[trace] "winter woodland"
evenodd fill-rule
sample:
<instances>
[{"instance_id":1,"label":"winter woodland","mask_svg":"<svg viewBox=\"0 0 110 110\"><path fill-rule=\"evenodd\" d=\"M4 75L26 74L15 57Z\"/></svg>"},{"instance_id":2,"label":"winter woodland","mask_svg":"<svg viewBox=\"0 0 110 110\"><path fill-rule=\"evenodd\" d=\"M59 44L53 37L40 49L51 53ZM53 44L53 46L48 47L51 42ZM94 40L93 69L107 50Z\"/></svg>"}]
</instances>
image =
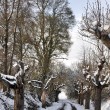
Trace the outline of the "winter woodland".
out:
<instances>
[{"instance_id":1,"label":"winter woodland","mask_svg":"<svg viewBox=\"0 0 110 110\"><path fill-rule=\"evenodd\" d=\"M76 62L71 65L71 67L67 67L63 62L63 60L67 60L67 55L72 45L74 46L74 42L71 41L71 37L69 31L73 29L77 24L77 19L75 18L74 11L69 6L69 0L0 0L0 110L86 110L110 110L110 5L109 1L105 1L107 6L103 6L100 0L87 1L87 4L85 4L85 11L82 15L81 21L78 25L79 27L78 32L83 41L87 42L89 46L84 46L81 53L79 62Z\"/></svg>"}]
</instances>

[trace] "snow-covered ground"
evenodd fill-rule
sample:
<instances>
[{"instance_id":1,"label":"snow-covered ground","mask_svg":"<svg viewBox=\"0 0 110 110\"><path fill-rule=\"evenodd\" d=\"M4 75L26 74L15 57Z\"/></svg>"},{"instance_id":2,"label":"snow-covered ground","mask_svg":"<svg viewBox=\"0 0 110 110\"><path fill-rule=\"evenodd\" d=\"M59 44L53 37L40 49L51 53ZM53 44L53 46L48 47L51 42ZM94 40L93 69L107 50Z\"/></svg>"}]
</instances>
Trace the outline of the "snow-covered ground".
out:
<instances>
[{"instance_id":1,"label":"snow-covered ground","mask_svg":"<svg viewBox=\"0 0 110 110\"><path fill-rule=\"evenodd\" d=\"M60 95L59 95L61 99L57 102L52 103L52 106L44 108L41 107L42 105L40 101L38 99L37 95L34 95L28 92L29 93L25 93L25 105L24 109L25 108L24 110L34 110L33 107L38 107L38 110L61 110L62 106L64 109L65 110L76 110L71 108L73 107L74 109L74 107L78 110L85 110L84 107L84 106L79 105L76 100L68 100L66 94L63 92L62 91ZM0 110L13 110L14 100L13 101L13 96L9 97L5 96L5 94L1 92L0 93ZM107 101L102 103L102 105L101 110L110 110L110 100ZM90 106L90 110L94 110L93 103L91 103Z\"/></svg>"},{"instance_id":2,"label":"snow-covered ground","mask_svg":"<svg viewBox=\"0 0 110 110\"><path fill-rule=\"evenodd\" d=\"M102 103L102 105L101 110L110 110L110 100L107 101Z\"/></svg>"},{"instance_id":3,"label":"snow-covered ground","mask_svg":"<svg viewBox=\"0 0 110 110\"><path fill-rule=\"evenodd\" d=\"M74 100L72 101L77 109L78 110L87 110L89 109L85 109L83 105L79 105L76 101L77 100ZM90 109L88 110L94 110L94 107L92 101L90 104Z\"/></svg>"}]
</instances>

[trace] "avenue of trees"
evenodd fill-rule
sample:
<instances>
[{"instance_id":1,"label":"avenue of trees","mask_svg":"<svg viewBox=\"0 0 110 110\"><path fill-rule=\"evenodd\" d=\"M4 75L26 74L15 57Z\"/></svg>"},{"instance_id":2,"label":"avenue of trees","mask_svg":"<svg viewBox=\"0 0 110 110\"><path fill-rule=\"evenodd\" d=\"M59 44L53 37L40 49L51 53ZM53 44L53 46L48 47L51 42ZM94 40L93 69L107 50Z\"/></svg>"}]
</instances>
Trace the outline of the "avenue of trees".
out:
<instances>
[{"instance_id":1,"label":"avenue of trees","mask_svg":"<svg viewBox=\"0 0 110 110\"><path fill-rule=\"evenodd\" d=\"M90 41L93 46L89 49L83 48L83 53L81 61L76 64L74 64L72 69L66 67L63 63L59 63L57 59L59 58L63 59L62 55L63 56L68 53L69 48L72 44L70 35L69 34L69 29L75 25L75 16L70 8L67 0L0 0L0 89L9 94L12 88L14 92L14 110L24 110L24 95L25 91L37 92L39 99L42 103L42 107L46 108L46 99L48 94L50 101L58 101L58 94L60 93L59 88L66 86L68 91L68 96L71 98L78 98L78 103L82 105L85 104L85 109L90 109L90 100L94 101L95 110L101 110L101 103L103 91L110 85L110 61L109 57L110 57L109 51L110 47L110 12L109 5L110 4L106 3L106 7L102 7L101 0L96 0L92 3L88 1L87 6L85 9L85 13L83 14L79 32L81 37ZM33 109L37 110L37 107Z\"/></svg>"},{"instance_id":2,"label":"avenue of trees","mask_svg":"<svg viewBox=\"0 0 110 110\"><path fill-rule=\"evenodd\" d=\"M76 93L78 99L78 103L82 105L84 104L84 98L85 100L85 109L89 109L90 107L90 100L91 98L94 102L94 109L97 110L101 110L101 106L102 94L104 90L106 90L107 86L108 88L110 84L110 62L109 58L110 56L109 52L110 46L110 10L109 5L106 1L106 6L104 7L102 6L101 1L102 0L95 0L95 1L91 3L91 1L87 2L87 7L85 8L85 12L82 17L81 25L80 30L79 32L82 37L86 37L82 40L84 40L90 43L89 45L92 45L89 49L85 48L83 48L83 55L82 62L81 62L77 64L77 69L75 70L78 74L76 75L78 80L80 81L74 84L74 85ZM107 92L109 92L108 90ZM87 40L88 39L90 40Z\"/></svg>"}]
</instances>

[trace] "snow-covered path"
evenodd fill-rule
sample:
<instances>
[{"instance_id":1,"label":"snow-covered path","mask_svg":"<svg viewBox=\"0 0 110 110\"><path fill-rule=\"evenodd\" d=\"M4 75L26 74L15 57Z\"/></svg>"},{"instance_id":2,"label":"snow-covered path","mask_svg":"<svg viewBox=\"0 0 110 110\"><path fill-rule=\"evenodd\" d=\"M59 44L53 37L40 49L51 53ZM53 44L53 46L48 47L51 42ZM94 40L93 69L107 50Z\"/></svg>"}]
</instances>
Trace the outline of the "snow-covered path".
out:
<instances>
[{"instance_id":1,"label":"snow-covered path","mask_svg":"<svg viewBox=\"0 0 110 110\"><path fill-rule=\"evenodd\" d=\"M42 108L37 109L39 110L86 110L84 108L84 106L82 106L73 101L74 102L72 102L68 100L61 100L58 102L54 102L51 107L47 107L46 109ZM94 110L93 105L92 107L92 103L91 102L91 106L89 110ZM77 109L75 109L75 108L76 108Z\"/></svg>"},{"instance_id":2,"label":"snow-covered path","mask_svg":"<svg viewBox=\"0 0 110 110\"><path fill-rule=\"evenodd\" d=\"M54 102L51 107L48 107L44 109L45 108L40 108L37 110L77 110L75 107L70 101L66 100L62 100L58 102ZM81 110L81 109L80 108L80 110Z\"/></svg>"}]
</instances>

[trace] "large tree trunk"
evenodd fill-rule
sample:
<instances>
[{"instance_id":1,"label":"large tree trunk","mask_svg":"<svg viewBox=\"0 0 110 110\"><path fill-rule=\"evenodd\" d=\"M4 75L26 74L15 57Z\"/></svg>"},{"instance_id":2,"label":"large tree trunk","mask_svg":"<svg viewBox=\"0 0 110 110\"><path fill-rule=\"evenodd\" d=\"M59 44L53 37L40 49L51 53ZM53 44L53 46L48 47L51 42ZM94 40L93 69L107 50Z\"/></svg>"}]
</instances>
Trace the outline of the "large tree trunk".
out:
<instances>
[{"instance_id":1,"label":"large tree trunk","mask_svg":"<svg viewBox=\"0 0 110 110\"><path fill-rule=\"evenodd\" d=\"M41 97L42 107L45 108L46 106L46 97L47 95L46 90L43 90Z\"/></svg>"},{"instance_id":2,"label":"large tree trunk","mask_svg":"<svg viewBox=\"0 0 110 110\"><path fill-rule=\"evenodd\" d=\"M83 82L81 82L81 86L80 99L80 104L83 105L84 96L83 93Z\"/></svg>"},{"instance_id":3,"label":"large tree trunk","mask_svg":"<svg viewBox=\"0 0 110 110\"><path fill-rule=\"evenodd\" d=\"M101 40L105 46L109 48L110 50L110 39L108 35L108 32L107 34L102 36Z\"/></svg>"},{"instance_id":4,"label":"large tree trunk","mask_svg":"<svg viewBox=\"0 0 110 110\"><path fill-rule=\"evenodd\" d=\"M80 93L80 104L83 105L84 98L83 93Z\"/></svg>"},{"instance_id":5,"label":"large tree trunk","mask_svg":"<svg viewBox=\"0 0 110 110\"><path fill-rule=\"evenodd\" d=\"M24 110L24 88L22 84L21 87L17 88L15 91L14 105L14 110Z\"/></svg>"},{"instance_id":6,"label":"large tree trunk","mask_svg":"<svg viewBox=\"0 0 110 110\"><path fill-rule=\"evenodd\" d=\"M5 10L4 8L5 13L4 18L5 16L5 31L4 44L4 74L8 75L7 74L8 66L8 43L9 31L9 27L8 14L8 1L6 0L4 1L5 5ZM4 84L3 86L3 90L4 92L8 89L7 88Z\"/></svg>"},{"instance_id":7,"label":"large tree trunk","mask_svg":"<svg viewBox=\"0 0 110 110\"><path fill-rule=\"evenodd\" d=\"M101 95L102 89L100 87L96 87L95 90L95 110L101 110Z\"/></svg>"},{"instance_id":8,"label":"large tree trunk","mask_svg":"<svg viewBox=\"0 0 110 110\"><path fill-rule=\"evenodd\" d=\"M7 46L8 42L9 32L9 27L8 14L8 2L9 1L5 0L5 10L4 8L5 13L4 18L5 16L5 31L4 44L5 42L4 47L4 57L5 55L4 62L4 74L7 74L8 65L7 64L8 60L7 62L8 52L8 44Z\"/></svg>"},{"instance_id":9,"label":"large tree trunk","mask_svg":"<svg viewBox=\"0 0 110 110\"><path fill-rule=\"evenodd\" d=\"M14 103L14 110L24 110L24 85L21 77L17 77L17 85L18 85L16 90L15 88L15 92Z\"/></svg>"},{"instance_id":10,"label":"large tree trunk","mask_svg":"<svg viewBox=\"0 0 110 110\"><path fill-rule=\"evenodd\" d=\"M80 104L80 92L78 95L78 104Z\"/></svg>"},{"instance_id":11,"label":"large tree trunk","mask_svg":"<svg viewBox=\"0 0 110 110\"><path fill-rule=\"evenodd\" d=\"M90 107L90 91L88 90L85 94L85 109L89 109Z\"/></svg>"},{"instance_id":12,"label":"large tree trunk","mask_svg":"<svg viewBox=\"0 0 110 110\"><path fill-rule=\"evenodd\" d=\"M3 88L3 84L0 80L0 90L4 89Z\"/></svg>"},{"instance_id":13,"label":"large tree trunk","mask_svg":"<svg viewBox=\"0 0 110 110\"><path fill-rule=\"evenodd\" d=\"M78 88L78 84L76 83L74 83L74 97L77 98L78 98L78 91L77 93Z\"/></svg>"}]
</instances>

